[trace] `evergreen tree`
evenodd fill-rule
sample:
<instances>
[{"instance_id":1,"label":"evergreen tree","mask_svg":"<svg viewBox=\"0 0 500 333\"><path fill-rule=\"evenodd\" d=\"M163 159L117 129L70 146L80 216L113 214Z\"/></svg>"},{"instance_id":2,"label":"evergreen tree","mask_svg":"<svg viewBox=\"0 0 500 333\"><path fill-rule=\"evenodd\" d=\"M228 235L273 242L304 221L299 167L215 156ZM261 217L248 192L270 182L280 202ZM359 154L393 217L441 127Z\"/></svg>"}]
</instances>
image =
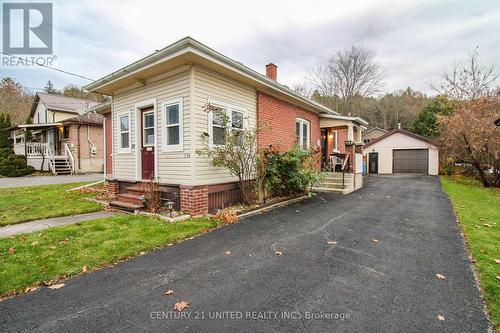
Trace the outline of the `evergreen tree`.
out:
<instances>
[{"instance_id":1,"label":"evergreen tree","mask_svg":"<svg viewBox=\"0 0 500 333\"><path fill-rule=\"evenodd\" d=\"M49 80L44 88L44 90L46 93L53 94L57 94L58 92L54 87L52 82Z\"/></svg>"}]
</instances>

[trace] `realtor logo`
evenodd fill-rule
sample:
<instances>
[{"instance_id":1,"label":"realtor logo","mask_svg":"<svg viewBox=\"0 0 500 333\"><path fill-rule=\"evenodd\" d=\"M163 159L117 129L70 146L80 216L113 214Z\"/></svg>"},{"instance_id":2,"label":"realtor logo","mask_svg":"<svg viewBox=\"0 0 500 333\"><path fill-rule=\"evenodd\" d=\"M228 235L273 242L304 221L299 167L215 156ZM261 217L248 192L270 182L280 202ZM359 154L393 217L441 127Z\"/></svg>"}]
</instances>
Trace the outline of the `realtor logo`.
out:
<instances>
[{"instance_id":1,"label":"realtor logo","mask_svg":"<svg viewBox=\"0 0 500 333\"><path fill-rule=\"evenodd\" d=\"M11 54L51 54L53 50L53 12L52 3L3 3L3 52Z\"/></svg>"}]
</instances>

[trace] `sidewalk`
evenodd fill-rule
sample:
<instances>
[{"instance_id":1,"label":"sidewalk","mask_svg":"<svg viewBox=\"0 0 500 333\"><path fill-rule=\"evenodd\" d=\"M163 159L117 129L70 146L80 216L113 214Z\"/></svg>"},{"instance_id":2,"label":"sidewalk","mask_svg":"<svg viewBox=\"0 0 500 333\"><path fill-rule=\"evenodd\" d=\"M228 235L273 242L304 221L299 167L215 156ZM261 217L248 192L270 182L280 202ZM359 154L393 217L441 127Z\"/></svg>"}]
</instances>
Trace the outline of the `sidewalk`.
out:
<instances>
[{"instance_id":1,"label":"sidewalk","mask_svg":"<svg viewBox=\"0 0 500 333\"><path fill-rule=\"evenodd\" d=\"M98 212L61 217L46 219L38 220L12 225L10 226L0 227L0 238L3 238L20 234L33 232L38 231L49 228L78 223L96 219L114 216L116 212L106 211Z\"/></svg>"},{"instance_id":2,"label":"sidewalk","mask_svg":"<svg viewBox=\"0 0 500 333\"><path fill-rule=\"evenodd\" d=\"M88 174L66 175L38 176L11 177L7 178L0 178L0 188L18 187L31 186L43 185L60 184L70 183L85 182L93 182L105 179L103 173L90 173Z\"/></svg>"}]
</instances>

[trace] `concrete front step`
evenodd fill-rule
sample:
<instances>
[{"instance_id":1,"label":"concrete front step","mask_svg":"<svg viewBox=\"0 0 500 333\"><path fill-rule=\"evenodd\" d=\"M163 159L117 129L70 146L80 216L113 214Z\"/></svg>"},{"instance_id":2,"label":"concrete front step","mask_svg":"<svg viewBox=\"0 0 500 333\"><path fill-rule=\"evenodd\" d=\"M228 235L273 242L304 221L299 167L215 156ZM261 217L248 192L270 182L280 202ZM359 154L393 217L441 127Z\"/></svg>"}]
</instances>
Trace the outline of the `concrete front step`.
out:
<instances>
[{"instance_id":1,"label":"concrete front step","mask_svg":"<svg viewBox=\"0 0 500 333\"><path fill-rule=\"evenodd\" d=\"M347 193L347 190L345 189L338 188L320 187L314 187L311 189L315 192L329 192L343 194Z\"/></svg>"},{"instance_id":2,"label":"concrete front step","mask_svg":"<svg viewBox=\"0 0 500 333\"><path fill-rule=\"evenodd\" d=\"M124 202L116 200L117 201L112 201L110 202L110 206L123 210L128 211L132 211L132 212L139 209L144 208L144 205L139 205L131 203Z\"/></svg>"},{"instance_id":3,"label":"concrete front step","mask_svg":"<svg viewBox=\"0 0 500 333\"><path fill-rule=\"evenodd\" d=\"M117 199L117 201L139 205L143 205L143 202L140 195L130 194L126 193L128 194L118 194Z\"/></svg>"}]
</instances>

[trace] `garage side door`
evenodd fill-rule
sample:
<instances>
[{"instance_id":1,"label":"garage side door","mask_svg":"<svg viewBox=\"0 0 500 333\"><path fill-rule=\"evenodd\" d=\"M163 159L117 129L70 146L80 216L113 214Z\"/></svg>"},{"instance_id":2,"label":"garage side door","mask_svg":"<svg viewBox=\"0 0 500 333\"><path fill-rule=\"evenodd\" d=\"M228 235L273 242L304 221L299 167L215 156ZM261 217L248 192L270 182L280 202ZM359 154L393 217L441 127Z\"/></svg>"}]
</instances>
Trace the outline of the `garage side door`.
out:
<instances>
[{"instance_id":1,"label":"garage side door","mask_svg":"<svg viewBox=\"0 0 500 333\"><path fill-rule=\"evenodd\" d=\"M393 173L417 173L428 174L428 149L408 149L406 150L393 150Z\"/></svg>"}]
</instances>

